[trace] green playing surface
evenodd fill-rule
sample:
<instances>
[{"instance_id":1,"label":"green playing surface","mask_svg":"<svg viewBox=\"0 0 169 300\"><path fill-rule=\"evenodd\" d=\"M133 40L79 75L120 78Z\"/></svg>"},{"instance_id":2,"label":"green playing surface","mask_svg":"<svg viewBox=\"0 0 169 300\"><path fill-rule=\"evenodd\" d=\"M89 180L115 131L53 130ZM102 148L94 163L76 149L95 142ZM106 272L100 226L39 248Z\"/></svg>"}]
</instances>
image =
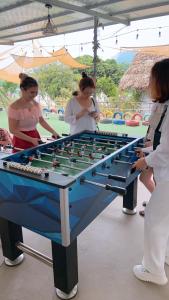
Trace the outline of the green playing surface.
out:
<instances>
[{"instance_id":1,"label":"green playing surface","mask_svg":"<svg viewBox=\"0 0 169 300\"><path fill-rule=\"evenodd\" d=\"M93 144L88 144L82 141L76 141L73 146L64 147L64 149L60 149L54 153L49 154L43 153L37 158L33 158L31 166L36 167L45 168L51 171L69 175L76 175L80 172L91 166L96 162L103 158L103 155L106 156L118 149L117 145L113 145L102 142L98 143L93 146ZM60 163L55 168L53 165L53 161L57 161ZM74 162L70 161L73 159L77 160ZM80 152L81 156L77 154ZM50 150L50 145L49 148ZM92 159L91 157L92 154Z\"/></svg>"}]
</instances>

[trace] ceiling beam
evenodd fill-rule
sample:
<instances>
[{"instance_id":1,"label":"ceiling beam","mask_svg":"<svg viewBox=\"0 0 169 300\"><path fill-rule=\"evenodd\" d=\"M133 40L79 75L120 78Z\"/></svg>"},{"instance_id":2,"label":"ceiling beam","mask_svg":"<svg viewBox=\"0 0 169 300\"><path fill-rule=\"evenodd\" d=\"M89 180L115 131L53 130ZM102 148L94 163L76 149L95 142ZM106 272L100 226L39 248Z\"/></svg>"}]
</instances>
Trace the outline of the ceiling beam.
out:
<instances>
[{"instance_id":1,"label":"ceiling beam","mask_svg":"<svg viewBox=\"0 0 169 300\"><path fill-rule=\"evenodd\" d=\"M14 37L15 35L15 37L28 34L39 32L42 32L42 28L40 28L36 29L22 32L19 32L14 35L15 34L11 34L2 36L0 34L0 39L5 39L10 37ZM70 26L75 24L79 24L79 20L75 20L77 21L72 21L65 23L65 22L61 24L55 25L54 24L53 28L56 29L60 27ZM80 20L80 23L89 22L94 20L92 19L94 18L91 17L87 18ZM65 33L60 33L63 34ZM41 36L44 37L46 36Z\"/></svg>"},{"instance_id":2,"label":"ceiling beam","mask_svg":"<svg viewBox=\"0 0 169 300\"><path fill-rule=\"evenodd\" d=\"M159 8L161 5L161 7L164 6L169 6L169 1L165 1L165 2L159 4L159 3L152 4L148 5L138 6L140 7L133 7L128 9L120 10L122 11L117 11L113 13L110 13L111 16L124 14L132 12L137 12L142 10L146 10L155 8ZM167 10L166 13L167 15Z\"/></svg>"},{"instance_id":3,"label":"ceiling beam","mask_svg":"<svg viewBox=\"0 0 169 300\"><path fill-rule=\"evenodd\" d=\"M0 13L3 13L11 10L14 9L21 7L25 5L31 4L26 0L22 0L24 1L20 1L14 4L11 4L7 6L5 6L1 8L0 9Z\"/></svg>"},{"instance_id":4,"label":"ceiling beam","mask_svg":"<svg viewBox=\"0 0 169 300\"><path fill-rule=\"evenodd\" d=\"M17 23L7 26L5 26L0 28L0 32L2 31L11 29L23 26L32 24L44 21L48 20L47 19L47 14L46 16L39 18L32 19L27 21ZM67 15L72 14L72 11L65 11L61 12L57 14L53 14L53 16L51 13L52 19L60 17Z\"/></svg>"},{"instance_id":5,"label":"ceiling beam","mask_svg":"<svg viewBox=\"0 0 169 300\"><path fill-rule=\"evenodd\" d=\"M46 16L39 18L37 18L30 20L13 24L8 26L1 27L0 30L2 31L11 29L16 28L18 27L27 25L32 24L39 22L45 21L46 20ZM110 0L106 1L103 1L96 5L97 4L94 4L90 5L84 7L87 9L91 9L100 7L100 6L112 4L112 2L115 3L123 1L123 0ZM66 10L57 14L53 14L51 13L52 18L58 18L64 16L69 15L74 13L74 11L70 10ZM27 1L22 1L22 4L29 4L29 6L31 1L32 2L36 2L37 1L29 0L30 2L26 0ZM14 8L19 7L21 4L21 2L17 4L18 5L12 8ZM12 6L8 6L9 11L11 7ZM5 12L7 10L7 6L6 8ZM1 9L0 12L1 14Z\"/></svg>"},{"instance_id":6,"label":"ceiling beam","mask_svg":"<svg viewBox=\"0 0 169 300\"><path fill-rule=\"evenodd\" d=\"M155 13L150 15L142 16L141 20L142 19L143 21L143 19L147 19L159 17L169 15L169 9L168 11L161 13ZM133 21L137 21L141 19L139 18L141 17L136 17L131 20Z\"/></svg>"},{"instance_id":7,"label":"ceiling beam","mask_svg":"<svg viewBox=\"0 0 169 300\"><path fill-rule=\"evenodd\" d=\"M93 18L91 18L92 23L91 26L86 27L83 29L84 28L79 28L75 31L78 32L84 30L88 30L93 29ZM59 33L62 34L74 33L76 32L72 29L73 30L69 30L62 32L64 33ZM21 39L13 42L20 42L30 40L30 36L29 38ZM110 22L105 25L107 26L112 25L112 22ZM43 36L39 37L32 38L35 39L43 38Z\"/></svg>"},{"instance_id":8,"label":"ceiling beam","mask_svg":"<svg viewBox=\"0 0 169 300\"><path fill-rule=\"evenodd\" d=\"M79 12L85 14L104 19L109 20L116 23L116 24L121 23L126 24L124 25L129 25L129 21L128 19L124 19L112 16L108 14L100 13L100 12L89 9L87 9L84 7L78 6L63 2L64 1L54 0L50 0L49 3L53 6L54 6L66 9L71 10L75 12ZM47 0L35 0L38 2L46 4L47 2Z\"/></svg>"}]
</instances>

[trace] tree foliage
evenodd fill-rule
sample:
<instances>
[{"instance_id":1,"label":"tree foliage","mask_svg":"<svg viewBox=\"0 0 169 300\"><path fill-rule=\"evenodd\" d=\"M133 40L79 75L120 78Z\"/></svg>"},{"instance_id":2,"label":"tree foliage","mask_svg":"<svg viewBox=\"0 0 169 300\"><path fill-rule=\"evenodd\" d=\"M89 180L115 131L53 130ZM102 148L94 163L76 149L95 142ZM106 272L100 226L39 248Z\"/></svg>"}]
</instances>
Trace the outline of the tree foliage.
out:
<instances>
[{"instance_id":1,"label":"tree foliage","mask_svg":"<svg viewBox=\"0 0 169 300\"><path fill-rule=\"evenodd\" d=\"M68 98L71 94L74 89L76 89L76 82L77 74L75 77L75 75L71 69L61 64L54 63L40 68L36 70L36 72L34 75L38 81L40 89L41 90L43 94L48 94L51 98L52 100L56 100L58 96L59 97Z\"/></svg>"},{"instance_id":2,"label":"tree foliage","mask_svg":"<svg viewBox=\"0 0 169 300\"><path fill-rule=\"evenodd\" d=\"M106 77L110 77L114 84L118 85L119 82L126 69L127 66L124 64L119 64L113 59L109 59L105 60L99 59L98 63L97 64L97 78ZM83 55L85 56L79 57L77 59L80 63L85 64L92 67L85 70L88 74L89 76L93 76L93 57L88 55ZM75 72L80 72L80 70L79 70Z\"/></svg>"},{"instance_id":3,"label":"tree foliage","mask_svg":"<svg viewBox=\"0 0 169 300\"><path fill-rule=\"evenodd\" d=\"M71 98L72 92L78 89L78 83L81 78L82 69L73 69L73 70L62 64L54 63L47 65L35 69L31 75L36 78L39 84L40 92L43 96L48 96L58 104L59 103L65 105L66 101ZM104 93L108 98L110 104L114 104L117 102L121 101L119 90L118 85L120 80L128 66L125 64L119 64L113 59L109 59L103 60L99 58L97 65L97 94ZM14 93L16 97L19 91L18 85L4 81L0 81L0 88L3 92L3 94L8 96L8 100L3 101L3 106L7 105L9 101L9 96ZM90 66L85 71L89 76L93 77L93 57L89 55L85 55L77 58L80 63ZM126 91L125 101L123 98L122 102L126 103L131 101L129 99L136 99L133 101L139 102L140 95L137 91L133 90L133 91Z\"/></svg>"}]
</instances>

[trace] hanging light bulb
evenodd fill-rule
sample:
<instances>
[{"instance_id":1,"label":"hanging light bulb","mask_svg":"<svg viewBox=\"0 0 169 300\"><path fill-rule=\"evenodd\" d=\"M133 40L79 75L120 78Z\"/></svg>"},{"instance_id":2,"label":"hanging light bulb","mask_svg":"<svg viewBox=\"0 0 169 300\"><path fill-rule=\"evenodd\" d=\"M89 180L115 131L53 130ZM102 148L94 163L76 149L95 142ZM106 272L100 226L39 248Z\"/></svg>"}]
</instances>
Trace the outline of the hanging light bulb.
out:
<instances>
[{"instance_id":1,"label":"hanging light bulb","mask_svg":"<svg viewBox=\"0 0 169 300\"><path fill-rule=\"evenodd\" d=\"M140 38L139 37L139 32L138 34L139 30L137 28L136 39Z\"/></svg>"},{"instance_id":2,"label":"hanging light bulb","mask_svg":"<svg viewBox=\"0 0 169 300\"><path fill-rule=\"evenodd\" d=\"M115 42L117 46L118 43L118 39L116 35L116 41Z\"/></svg>"},{"instance_id":3,"label":"hanging light bulb","mask_svg":"<svg viewBox=\"0 0 169 300\"><path fill-rule=\"evenodd\" d=\"M42 30L43 35L47 36L56 35L57 33L57 29L56 31L55 26L51 18L51 16L49 12L49 11L52 7L52 5L50 4L45 4L45 6L48 10L47 21L43 29Z\"/></svg>"},{"instance_id":4,"label":"hanging light bulb","mask_svg":"<svg viewBox=\"0 0 169 300\"><path fill-rule=\"evenodd\" d=\"M83 53L83 45L81 43L81 50Z\"/></svg>"},{"instance_id":5,"label":"hanging light bulb","mask_svg":"<svg viewBox=\"0 0 169 300\"><path fill-rule=\"evenodd\" d=\"M161 36L161 27L159 27L159 32L158 33L160 39Z\"/></svg>"}]
</instances>

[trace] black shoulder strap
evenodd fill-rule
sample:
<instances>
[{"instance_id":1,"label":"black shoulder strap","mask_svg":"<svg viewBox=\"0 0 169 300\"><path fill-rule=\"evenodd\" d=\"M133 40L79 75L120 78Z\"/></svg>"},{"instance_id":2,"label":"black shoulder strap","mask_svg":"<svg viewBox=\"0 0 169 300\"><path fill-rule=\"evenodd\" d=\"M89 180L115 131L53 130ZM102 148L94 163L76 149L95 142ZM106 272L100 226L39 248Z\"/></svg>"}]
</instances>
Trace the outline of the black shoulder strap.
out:
<instances>
[{"instance_id":1,"label":"black shoulder strap","mask_svg":"<svg viewBox=\"0 0 169 300\"><path fill-rule=\"evenodd\" d=\"M153 146L153 150L155 150L160 143L161 136L161 132L159 130L161 126L167 110L168 106L169 105L165 105L164 108L163 112L161 116L161 118L156 128L154 133Z\"/></svg>"},{"instance_id":2,"label":"black shoulder strap","mask_svg":"<svg viewBox=\"0 0 169 300\"><path fill-rule=\"evenodd\" d=\"M164 108L164 109L159 122L155 130L155 131L159 131L159 130L161 126L166 113L168 106L169 105L165 105Z\"/></svg>"},{"instance_id":3,"label":"black shoulder strap","mask_svg":"<svg viewBox=\"0 0 169 300\"><path fill-rule=\"evenodd\" d=\"M96 105L93 97L91 97L91 99L93 103L94 107L96 107Z\"/></svg>"}]
</instances>

